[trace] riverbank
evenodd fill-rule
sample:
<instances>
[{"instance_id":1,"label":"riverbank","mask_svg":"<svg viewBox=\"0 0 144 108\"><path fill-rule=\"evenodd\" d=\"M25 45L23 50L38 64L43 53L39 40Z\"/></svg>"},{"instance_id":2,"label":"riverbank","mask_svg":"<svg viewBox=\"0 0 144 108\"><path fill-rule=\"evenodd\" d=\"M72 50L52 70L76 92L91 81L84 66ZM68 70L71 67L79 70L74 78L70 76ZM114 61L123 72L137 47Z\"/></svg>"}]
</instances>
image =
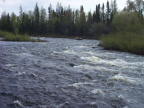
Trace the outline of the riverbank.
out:
<instances>
[{"instance_id":1,"label":"riverbank","mask_svg":"<svg viewBox=\"0 0 144 108\"><path fill-rule=\"evenodd\" d=\"M45 41L40 39L39 37L36 39L31 39L28 35L24 34L26 35L14 35L13 33L2 31L0 31L0 37L2 37L2 39L0 40L5 41L14 41L23 42L21 41L28 42L45 42Z\"/></svg>"},{"instance_id":2,"label":"riverbank","mask_svg":"<svg viewBox=\"0 0 144 108\"><path fill-rule=\"evenodd\" d=\"M129 33L124 32L122 33L116 33L112 34L104 35L100 38L101 42L101 44L105 49L112 50L116 50L120 51L133 53L136 54L144 55L144 35L139 34Z\"/></svg>"}]
</instances>

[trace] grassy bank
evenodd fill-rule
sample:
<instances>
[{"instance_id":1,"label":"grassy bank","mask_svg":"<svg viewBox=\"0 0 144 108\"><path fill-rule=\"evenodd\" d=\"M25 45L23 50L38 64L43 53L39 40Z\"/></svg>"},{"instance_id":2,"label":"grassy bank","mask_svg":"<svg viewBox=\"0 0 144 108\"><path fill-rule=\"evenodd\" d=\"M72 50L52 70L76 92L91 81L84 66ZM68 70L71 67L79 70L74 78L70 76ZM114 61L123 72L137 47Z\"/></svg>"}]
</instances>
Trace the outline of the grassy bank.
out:
<instances>
[{"instance_id":1,"label":"grassy bank","mask_svg":"<svg viewBox=\"0 0 144 108\"><path fill-rule=\"evenodd\" d=\"M121 51L134 53L136 54L140 54L144 55L144 35L140 35L132 33L128 33L124 32L126 33L119 33L104 35L100 38L102 46L104 46L105 49L113 50L117 50Z\"/></svg>"},{"instance_id":2,"label":"grassy bank","mask_svg":"<svg viewBox=\"0 0 144 108\"><path fill-rule=\"evenodd\" d=\"M14 35L13 33L2 31L0 31L0 37L1 37L5 38L1 40L6 41L19 41L22 42L20 41L28 42L26 41L37 42L44 42L38 38L39 39L32 39L27 35Z\"/></svg>"}]
</instances>

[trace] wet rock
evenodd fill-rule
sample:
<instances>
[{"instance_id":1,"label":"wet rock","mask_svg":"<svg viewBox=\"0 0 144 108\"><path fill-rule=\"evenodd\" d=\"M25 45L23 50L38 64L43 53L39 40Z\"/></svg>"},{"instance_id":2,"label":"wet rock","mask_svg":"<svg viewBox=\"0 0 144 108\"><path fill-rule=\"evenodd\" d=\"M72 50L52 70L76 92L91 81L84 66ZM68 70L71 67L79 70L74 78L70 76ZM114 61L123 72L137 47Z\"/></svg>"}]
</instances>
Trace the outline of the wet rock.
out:
<instances>
[{"instance_id":1,"label":"wet rock","mask_svg":"<svg viewBox=\"0 0 144 108\"><path fill-rule=\"evenodd\" d=\"M85 77L91 80L93 79L91 76L91 75L86 74Z\"/></svg>"},{"instance_id":2,"label":"wet rock","mask_svg":"<svg viewBox=\"0 0 144 108\"><path fill-rule=\"evenodd\" d=\"M91 47L94 48L96 48L96 46Z\"/></svg>"},{"instance_id":3,"label":"wet rock","mask_svg":"<svg viewBox=\"0 0 144 108\"><path fill-rule=\"evenodd\" d=\"M31 106L37 103L27 100L26 102L25 100L25 105L27 106Z\"/></svg>"},{"instance_id":4,"label":"wet rock","mask_svg":"<svg viewBox=\"0 0 144 108\"><path fill-rule=\"evenodd\" d=\"M69 66L74 67L75 65L76 64L70 63L69 62Z\"/></svg>"}]
</instances>

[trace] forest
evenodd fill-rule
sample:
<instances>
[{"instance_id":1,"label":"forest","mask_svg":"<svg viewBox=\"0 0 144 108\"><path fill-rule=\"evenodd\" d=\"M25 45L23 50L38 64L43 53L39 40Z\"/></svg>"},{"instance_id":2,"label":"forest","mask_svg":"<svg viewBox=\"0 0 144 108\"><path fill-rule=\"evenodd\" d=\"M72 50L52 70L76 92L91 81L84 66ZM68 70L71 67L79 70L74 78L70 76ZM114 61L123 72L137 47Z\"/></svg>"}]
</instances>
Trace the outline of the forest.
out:
<instances>
[{"instance_id":1,"label":"forest","mask_svg":"<svg viewBox=\"0 0 144 108\"><path fill-rule=\"evenodd\" d=\"M108 0L106 4L103 3L102 6L100 4L96 4L96 8L95 8L94 12L89 11L88 13L85 12L83 6L80 6L80 9L76 9L76 10L72 9L70 6L66 7L62 6L61 3L57 3L56 9L53 9L51 4L50 4L46 11L42 6L40 9L37 2L36 4L33 11L29 10L28 12L24 11L23 10L22 6L20 6L19 11L19 15L17 16L14 12L10 14L10 13L3 12L0 19L0 30L11 32L18 34L40 35L47 36L53 36L55 35L59 37L62 36L68 36L66 37L75 36L80 36L84 38L95 38L97 39L100 35L104 34L108 34L116 31L117 29L119 30L123 29L122 24L126 24L125 21L130 19L128 19L129 16L133 14L137 14L137 16L142 23L143 21L143 14L144 2L141 0L137 0L133 1L127 0L127 5L122 11L118 11L116 0L114 0L110 3ZM122 12L128 14L126 15L122 15L118 16L119 18L115 19L114 20L114 16L116 16ZM119 28L118 29L116 24L117 24L122 27ZM121 23L120 20L124 20ZM121 17L125 17L124 18L120 18ZM115 24L112 23L114 22Z\"/></svg>"},{"instance_id":2,"label":"forest","mask_svg":"<svg viewBox=\"0 0 144 108\"><path fill-rule=\"evenodd\" d=\"M115 0L110 4L108 0L107 3L102 5L98 4L97 3L96 8L93 13L91 11L87 13L84 11L84 7L80 5L80 9L75 9L77 10L72 9L70 6L66 7L62 6L61 3L57 3L56 9L53 9L51 3L47 9L47 10L42 7L40 9L37 2L33 10L34 11L30 10L26 13L20 5L19 11L19 15L17 16L14 12L10 14L10 13L3 12L0 19L0 29L4 31L12 32L16 34L25 34L34 35L53 36L55 35L59 37L62 36L72 37L70 36L80 36L84 38L98 38L99 35L104 34L110 33L113 29L111 23L115 14L117 13L117 7L116 0Z\"/></svg>"}]
</instances>

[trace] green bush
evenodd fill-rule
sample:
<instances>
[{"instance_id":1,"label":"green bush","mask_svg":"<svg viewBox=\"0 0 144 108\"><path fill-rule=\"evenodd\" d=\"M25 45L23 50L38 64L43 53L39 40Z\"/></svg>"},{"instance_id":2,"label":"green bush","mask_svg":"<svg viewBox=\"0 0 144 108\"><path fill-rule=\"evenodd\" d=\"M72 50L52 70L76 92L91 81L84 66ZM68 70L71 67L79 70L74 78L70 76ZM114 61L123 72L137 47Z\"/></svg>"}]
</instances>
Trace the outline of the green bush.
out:
<instances>
[{"instance_id":1,"label":"green bush","mask_svg":"<svg viewBox=\"0 0 144 108\"><path fill-rule=\"evenodd\" d=\"M31 39L28 35L24 34L26 35L15 35L9 32L1 31L0 32L0 37L3 37L4 38L3 41L25 41L38 42L46 42L48 41L41 40L39 36L38 39Z\"/></svg>"},{"instance_id":2,"label":"green bush","mask_svg":"<svg viewBox=\"0 0 144 108\"><path fill-rule=\"evenodd\" d=\"M27 35L15 35L9 32L1 31L0 32L0 37L1 37L5 38L2 40L9 41L32 41L32 39L29 39L31 38Z\"/></svg>"},{"instance_id":3,"label":"green bush","mask_svg":"<svg viewBox=\"0 0 144 108\"><path fill-rule=\"evenodd\" d=\"M113 18L112 24L115 28L117 32L121 32L121 31L125 32L129 32L138 34L143 32L144 27L142 23L141 22L140 18L138 17L137 13L129 13L125 12L121 11L123 12L118 12L118 13L114 15L114 20Z\"/></svg>"},{"instance_id":4,"label":"green bush","mask_svg":"<svg viewBox=\"0 0 144 108\"><path fill-rule=\"evenodd\" d=\"M124 51L133 53L138 54L144 54L144 35L140 35L126 32L124 33L120 33L119 31L119 33L104 35L99 39L103 42L103 45L105 49L116 50Z\"/></svg>"}]
</instances>

